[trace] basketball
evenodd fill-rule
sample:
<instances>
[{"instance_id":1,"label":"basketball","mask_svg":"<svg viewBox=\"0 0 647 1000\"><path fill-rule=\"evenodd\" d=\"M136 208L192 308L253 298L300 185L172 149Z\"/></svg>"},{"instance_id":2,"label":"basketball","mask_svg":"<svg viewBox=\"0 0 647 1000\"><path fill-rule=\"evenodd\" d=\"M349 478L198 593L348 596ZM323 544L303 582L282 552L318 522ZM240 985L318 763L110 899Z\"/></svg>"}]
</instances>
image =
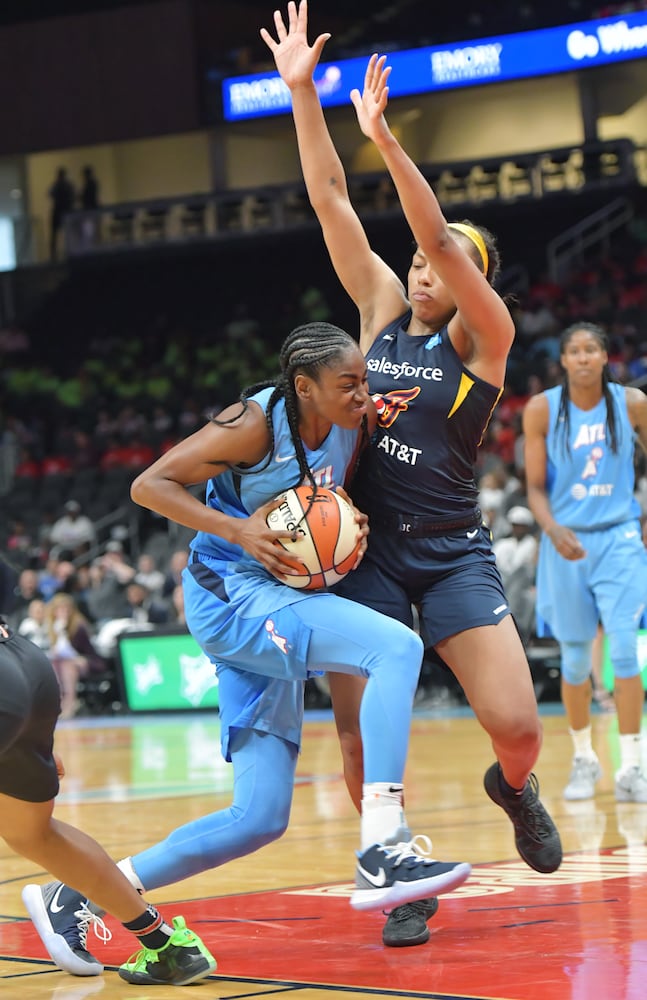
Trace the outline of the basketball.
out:
<instances>
[{"instance_id":1,"label":"basketball","mask_svg":"<svg viewBox=\"0 0 647 1000\"><path fill-rule=\"evenodd\" d=\"M354 567L359 549L358 529L351 506L339 494L324 488L318 488L315 495L312 487L303 485L286 491L280 498L283 502L267 516L267 525L274 530L296 530L298 538L294 542L289 539L280 539L280 543L288 553L295 555L301 562L295 561L293 566L300 571L300 575L286 577L284 582L293 588L313 590L333 585L341 580Z\"/></svg>"}]
</instances>

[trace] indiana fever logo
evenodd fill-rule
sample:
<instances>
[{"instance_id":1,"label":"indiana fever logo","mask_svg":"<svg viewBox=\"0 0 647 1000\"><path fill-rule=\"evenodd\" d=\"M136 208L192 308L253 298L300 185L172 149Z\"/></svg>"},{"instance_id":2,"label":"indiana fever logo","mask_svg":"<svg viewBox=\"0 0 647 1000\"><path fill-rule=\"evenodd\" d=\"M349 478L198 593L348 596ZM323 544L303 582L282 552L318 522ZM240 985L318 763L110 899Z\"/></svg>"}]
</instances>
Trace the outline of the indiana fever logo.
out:
<instances>
[{"instance_id":1,"label":"indiana fever logo","mask_svg":"<svg viewBox=\"0 0 647 1000\"><path fill-rule=\"evenodd\" d=\"M384 395L374 394L372 397L376 407L378 423L383 428L390 428L397 418L400 413L407 410L410 402L418 396L420 392L420 387L416 387L408 390L395 390Z\"/></svg>"}]
</instances>

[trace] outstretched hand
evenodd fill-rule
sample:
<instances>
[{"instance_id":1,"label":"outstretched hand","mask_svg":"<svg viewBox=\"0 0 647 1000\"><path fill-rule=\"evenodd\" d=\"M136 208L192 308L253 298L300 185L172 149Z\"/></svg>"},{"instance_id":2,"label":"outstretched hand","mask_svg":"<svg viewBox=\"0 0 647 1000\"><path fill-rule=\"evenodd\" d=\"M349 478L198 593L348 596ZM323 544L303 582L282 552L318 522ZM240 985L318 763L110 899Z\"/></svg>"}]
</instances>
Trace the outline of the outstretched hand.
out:
<instances>
[{"instance_id":1,"label":"outstretched hand","mask_svg":"<svg viewBox=\"0 0 647 1000\"><path fill-rule=\"evenodd\" d=\"M355 109L360 127L365 136L374 141L388 132L388 127L384 118L384 114L388 101L389 90L387 82L391 72L391 67L385 67L386 57L373 54L369 61L365 75L364 86L362 95L357 88L351 91L350 97Z\"/></svg>"},{"instance_id":2,"label":"outstretched hand","mask_svg":"<svg viewBox=\"0 0 647 1000\"><path fill-rule=\"evenodd\" d=\"M331 36L327 33L320 34L310 47L307 38L307 0L301 0L298 9L294 0L290 0L287 7L288 23L287 29L280 11L274 10L274 22L278 41L264 28L260 28L260 35L272 53L279 74L290 90L297 86L311 81L325 44Z\"/></svg>"}]
</instances>

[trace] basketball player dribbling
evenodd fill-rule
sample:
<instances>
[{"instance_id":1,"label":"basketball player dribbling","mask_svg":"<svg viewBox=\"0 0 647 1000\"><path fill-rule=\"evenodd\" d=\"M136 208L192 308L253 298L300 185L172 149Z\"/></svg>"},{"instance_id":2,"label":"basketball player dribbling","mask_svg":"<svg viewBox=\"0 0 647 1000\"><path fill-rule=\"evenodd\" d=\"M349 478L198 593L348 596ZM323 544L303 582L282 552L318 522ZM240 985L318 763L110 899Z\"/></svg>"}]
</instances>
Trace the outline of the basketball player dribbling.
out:
<instances>
[{"instance_id":1,"label":"basketball player dribbling","mask_svg":"<svg viewBox=\"0 0 647 1000\"><path fill-rule=\"evenodd\" d=\"M118 864L132 884L142 892L166 886L252 852L282 835L288 824L302 726L304 683L310 672L339 671L367 679L361 715L366 781L352 906L358 909L377 909L453 890L469 876L469 864L437 862L428 856L429 839L410 836L403 812L403 782L413 701L422 660L422 642L413 630L383 615L327 592L297 590L281 581L295 572L277 539L291 537L291 532L272 532L265 517L280 502L273 498L302 482L332 488L347 485L360 450L374 426L374 408L368 394L366 363L355 341L343 330L325 323L314 323L295 329L282 345L280 377L245 390L240 399L161 457L135 480L131 490L134 501L196 531L183 581L187 625L218 671L222 753L234 766L233 806L181 826L158 844ZM64 913L47 911L53 932L60 923L69 927L76 899ZM185 487L206 481L206 504ZM102 964L86 951L88 974L98 974ZM358 533L366 535L366 519L357 511ZM57 954L55 962L72 973L65 955ZM74 945L74 919L69 933Z\"/></svg>"}]
</instances>

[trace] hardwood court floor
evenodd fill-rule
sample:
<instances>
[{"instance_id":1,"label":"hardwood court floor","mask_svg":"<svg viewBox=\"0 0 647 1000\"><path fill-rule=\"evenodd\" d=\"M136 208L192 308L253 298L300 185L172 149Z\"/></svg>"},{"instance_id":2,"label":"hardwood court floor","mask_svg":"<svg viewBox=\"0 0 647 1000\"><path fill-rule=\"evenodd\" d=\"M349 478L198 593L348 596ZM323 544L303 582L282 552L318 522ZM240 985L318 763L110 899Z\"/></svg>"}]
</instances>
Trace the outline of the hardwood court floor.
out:
<instances>
[{"instance_id":1,"label":"hardwood court floor","mask_svg":"<svg viewBox=\"0 0 647 1000\"><path fill-rule=\"evenodd\" d=\"M375 997L472 998L498 1000L643 1000L647 995L647 805L617 804L613 794L613 773L618 761L617 721L613 713L594 716L594 740L605 771L594 801L568 804L560 796L570 765L570 743L560 707L544 717L545 741L538 769L543 799L561 830L566 859L558 872L547 877L533 872L516 856L510 822L482 791L482 774L493 758L487 739L468 710L415 714L407 778L407 815L414 832L433 836L435 857L471 861L473 875L458 891L441 899L428 944L399 950L382 947L383 915L353 912L348 903L359 824L344 788L334 727L326 713L310 716L306 724L290 829L281 840L252 856L148 895L169 917L181 912L203 937L219 961L218 971L188 994L196 998L265 998L287 993L301 1000L368 1000ZM230 768L220 760L217 717L203 714L137 717L60 724L56 745L68 768L56 814L96 836L116 860L145 847L182 822L228 804L231 786ZM47 880L44 874L0 845L0 999L75 1000L101 995L101 1000L169 1000L182 995L177 988L127 986L113 970L133 951L132 939L113 919L106 920L114 936L109 945L88 939L107 969L102 977L79 979L54 969L25 915L19 894L25 882Z\"/></svg>"}]
</instances>

